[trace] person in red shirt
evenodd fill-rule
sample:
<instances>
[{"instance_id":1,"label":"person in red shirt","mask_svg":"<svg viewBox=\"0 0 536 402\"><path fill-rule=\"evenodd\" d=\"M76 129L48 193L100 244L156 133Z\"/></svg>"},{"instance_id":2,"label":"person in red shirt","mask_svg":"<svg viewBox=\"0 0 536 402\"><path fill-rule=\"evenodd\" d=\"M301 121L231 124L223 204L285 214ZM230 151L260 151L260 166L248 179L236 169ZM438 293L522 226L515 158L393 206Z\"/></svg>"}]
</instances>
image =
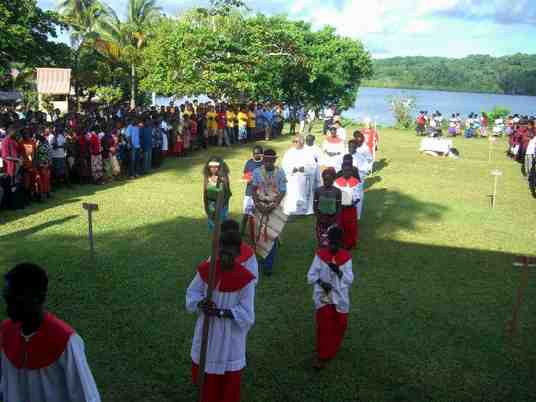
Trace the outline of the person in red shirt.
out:
<instances>
[{"instance_id":1,"label":"person in red shirt","mask_svg":"<svg viewBox=\"0 0 536 402\"><path fill-rule=\"evenodd\" d=\"M35 167L35 163L36 143L27 129L23 133L22 139L19 144L19 152L22 157L23 178L25 193L25 200L27 204L36 197L37 191L37 173Z\"/></svg>"},{"instance_id":2,"label":"person in red shirt","mask_svg":"<svg viewBox=\"0 0 536 402\"><path fill-rule=\"evenodd\" d=\"M335 181L335 187L341 190L342 196L342 205L340 221L340 225L343 231L343 247L348 250L354 249L357 245L359 229L358 231L357 206L360 200L360 182L357 176L355 178L354 168L351 161L345 161L342 166L342 176L337 178Z\"/></svg>"}]
</instances>

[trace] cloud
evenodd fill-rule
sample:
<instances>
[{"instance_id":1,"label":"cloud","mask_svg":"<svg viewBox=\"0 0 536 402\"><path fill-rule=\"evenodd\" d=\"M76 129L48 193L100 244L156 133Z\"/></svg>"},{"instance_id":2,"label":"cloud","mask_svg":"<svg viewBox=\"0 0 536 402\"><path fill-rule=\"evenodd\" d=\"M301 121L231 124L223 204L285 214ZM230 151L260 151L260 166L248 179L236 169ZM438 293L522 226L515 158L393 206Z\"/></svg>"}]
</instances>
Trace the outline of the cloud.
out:
<instances>
[{"instance_id":1,"label":"cloud","mask_svg":"<svg viewBox=\"0 0 536 402\"><path fill-rule=\"evenodd\" d=\"M510 25L511 24L536 24L536 1L532 0L461 0L457 1L453 1L451 5L437 10L431 14L442 17L460 19L474 22L485 21L491 21L500 24Z\"/></svg>"}]
</instances>

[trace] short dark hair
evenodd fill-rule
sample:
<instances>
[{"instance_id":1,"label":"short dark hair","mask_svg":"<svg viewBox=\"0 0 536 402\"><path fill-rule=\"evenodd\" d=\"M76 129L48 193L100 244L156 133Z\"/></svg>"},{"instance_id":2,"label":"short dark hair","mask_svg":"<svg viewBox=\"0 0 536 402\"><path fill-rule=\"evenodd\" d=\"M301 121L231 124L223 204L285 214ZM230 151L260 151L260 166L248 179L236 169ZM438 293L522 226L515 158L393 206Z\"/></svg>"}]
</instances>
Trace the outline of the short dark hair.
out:
<instances>
[{"instance_id":1,"label":"short dark hair","mask_svg":"<svg viewBox=\"0 0 536 402\"><path fill-rule=\"evenodd\" d=\"M221 231L222 233L233 232L239 232L240 230L239 225L235 220L231 219L226 219L228 220L223 221L221 225Z\"/></svg>"},{"instance_id":2,"label":"short dark hair","mask_svg":"<svg viewBox=\"0 0 536 402\"><path fill-rule=\"evenodd\" d=\"M262 146L258 145L256 145L253 149L253 153L261 153L261 155L264 151Z\"/></svg>"},{"instance_id":3,"label":"short dark hair","mask_svg":"<svg viewBox=\"0 0 536 402\"><path fill-rule=\"evenodd\" d=\"M270 157L275 158L277 155L275 151L276 150L270 149L266 149L263 154L265 158L266 157Z\"/></svg>"},{"instance_id":4,"label":"short dark hair","mask_svg":"<svg viewBox=\"0 0 536 402\"><path fill-rule=\"evenodd\" d=\"M48 277L46 271L41 267L36 264L25 262L17 265L15 267L5 274L4 279L8 282L15 293L23 292L26 289L30 289L31 291L44 297L46 295L48 288Z\"/></svg>"},{"instance_id":5,"label":"short dark hair","mask_svg":"<svg viewBox=\"0 0 536 402\"><path fill-rule=\"evenodd\" d=\"M242 240L239 232L232 231L222 232L220 239L220 245L223 247L234 247L238 248L241 246Z\"/></svg>"},{"instance_id":6,"label":"short dark hair","mask_svg":"<svg viewBox=\"0 0 536 402\"><path fill-rule=\"evenodd\" d=\"M337 226L332 226L328 231L328 237L329 241L335 241L339 242L342 241L343 237L343 232L341 228Z\"/></svg>"}]
</instances>

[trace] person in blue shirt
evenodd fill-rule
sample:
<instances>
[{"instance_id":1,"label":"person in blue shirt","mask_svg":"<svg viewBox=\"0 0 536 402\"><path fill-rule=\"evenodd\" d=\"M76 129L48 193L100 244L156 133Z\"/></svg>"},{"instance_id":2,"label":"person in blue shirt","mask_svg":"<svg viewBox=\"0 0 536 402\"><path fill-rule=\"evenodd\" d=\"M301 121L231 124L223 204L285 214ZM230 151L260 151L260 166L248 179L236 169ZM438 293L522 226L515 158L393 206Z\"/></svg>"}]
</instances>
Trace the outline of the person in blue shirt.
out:
<instances>
[{"instance_id":1,"label":"person in blue shirt","mask_svg":"<svg viewBox=\"0 0 536 402\"><path fill-rule=\"evenodd\" d=\"M263 154L263 165L254 170L252 180L252 195L256 211L261 218L256 218L256 243L257 251L264 259L262 264L265 274L269 276L271 275L279 241L278 237L286 222L285 216L281 211L280 205L287 191L287 180L284 170L275 166L277 157L276 152L272 149L266 149ZM266 226L269 221L273 230L268 231ZM279 228L276 232L274 222L278 223Z\"/></svg>"},{"instance_id":2,"label":"person in blue shirt","mask_svg":"<svg viewBox=\"0 0 536 402\"><path fill-rule=\"evenodd\" d=\"M143 173L146 174L150 171L152 162L152 153L153 131L153 126L151 118L146 118L142 124L141 129L141 145L143 152Z\"/></svg>"},{"instance_id":3,"label":"person in blue shirt","mask_svg":"<svg viewBox=\"0 0 536 402\"><path fill-rule=\"evenodd\" d=\"M271 107L268 105L263 108L263 114L265 122L265 140L271 140L272 135L273 113Z\"/></svg>"},{"instance_id":4,"label":"person in blue shirt","mask_svg":"<svg viewBox=\"0 0 536 402\"><path fill-rule=\"evenodd\" d=\"M253 184L252 186L253 173L256 169L261 167L263 163L263 148L258 145L253 148L253 154L251 159L246 162L243 172L243 181L247 183L243 205L243 217L241 227L241 233L243 236L249 223L251 224L250 228L254 228L252 218L254 214L255 207L252 195L253 195Z\"/></svg>"},{"instance_id":5,"label":"person in blue shirt","mask_svg":"<svg viewBox=\"0 0 536 402\"><path fill-rule=\"evenodd\" d=\"M129 164L128 168L129 172L129 178L137 177L139 171L139 167L141 158L140 147L140 128L138 125L136 120L130 120L125 132L125 136L127 141L127 147L129 151Z\"/></svg>"}]
</instances>

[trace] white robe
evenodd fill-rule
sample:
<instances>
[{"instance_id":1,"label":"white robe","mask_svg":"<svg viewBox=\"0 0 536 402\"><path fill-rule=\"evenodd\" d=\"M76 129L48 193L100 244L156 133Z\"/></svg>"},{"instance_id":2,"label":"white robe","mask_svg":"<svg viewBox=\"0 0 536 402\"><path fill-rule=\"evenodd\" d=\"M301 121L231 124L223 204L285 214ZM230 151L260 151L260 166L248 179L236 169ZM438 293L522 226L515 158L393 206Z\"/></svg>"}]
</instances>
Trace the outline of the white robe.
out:
<instances>
[{"instance_id":1,"label":"white robe","mask_svg":"<svg viewBox=\"0 0 536 402\"><path fill-rule=\"evenodd\" d=\"M322 165L326 167L333 167L337 172L341 170L342 163L344 155L346 151L345 145L343 141L337 143L333 143L326 140L325 139L322 145L323 157ZM328 155L327 152L332 153L338 155L330 156Z\"/></svg>"},{"instance_id":2,"label":"white robe","mask_svg":"<svg viewBox=\"0 0 536 402\"><path fill-rule=\"evenodd\" d=\"M216 289L214 290L212 300L218 308L231 310L235 319L212 317L210 326L205 373L222 375L226 372L242 370L246 365L246 340L248 331L253 325L255 320L254 305L255 282L251 281L243 288L235 292L221 292ZM198 314L191 350L191 358L194 363L199 364L202 337L203 315L197 307L198 303L206 297L207 291L207 286L198 272L187 289L186 298L186 307L189 312Z\"/></svg>"},{"instance_id":3,"label":"white robe","mask_svg":"<svg viewBox=\"0 0 536 402\"><path fill-rule=\"evenodd\" d=\"M345 263L339 267L344 272L340 279L318 255L315 256L307 275L308 283L314 284L313 293L313 300L315 305L315 309L317 310L329 304L334 304L338 313L348 313L350 307L349 290L354 278L352 267L352 262L351 258ZM333 286L328 295L321 286L316 283L318 279Z\"/></svg>"},{"instance_id":4,"label":"white robe","mask_svg":"<svg viewBox=\"0 0 536 402\"><path fill-rule=\"evenodd\" d=\"M313 214L314 191L318 182L319 176L319 168L311 152L304 148L300 149L292 148L285 153L282 163L282 167L285 172L287 180L287 192L283 204L283 210L286 215L309 215ZM304 167L304 172L299 172L293 173L294 168L299 168Z\"/></svg>"},{"instance_id":5,"label":"white robe","mask_svg":"<svg viewBox=\"0 0 536 402\"><path fill-rule=\"evenodd\" d=\"M44 368L38 369L20 369L14 366L3 350L1 354L1 394L0 399L7 402L101 402L100 396L86 359L83 341L79 335L74 332L70 337L63 353L56 362Z\"/></svg>"}]
</instances>

